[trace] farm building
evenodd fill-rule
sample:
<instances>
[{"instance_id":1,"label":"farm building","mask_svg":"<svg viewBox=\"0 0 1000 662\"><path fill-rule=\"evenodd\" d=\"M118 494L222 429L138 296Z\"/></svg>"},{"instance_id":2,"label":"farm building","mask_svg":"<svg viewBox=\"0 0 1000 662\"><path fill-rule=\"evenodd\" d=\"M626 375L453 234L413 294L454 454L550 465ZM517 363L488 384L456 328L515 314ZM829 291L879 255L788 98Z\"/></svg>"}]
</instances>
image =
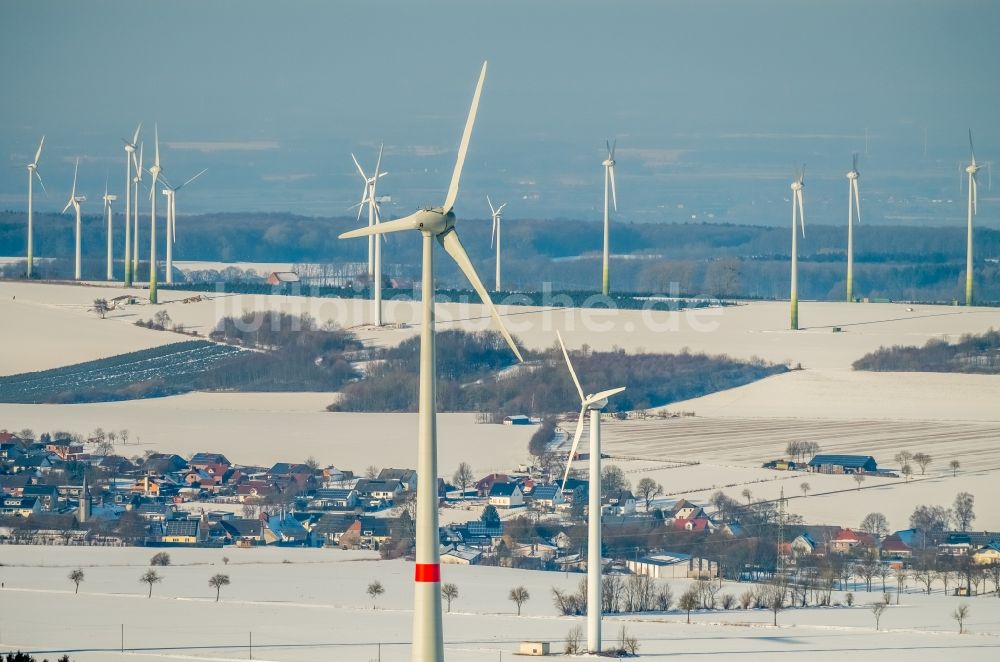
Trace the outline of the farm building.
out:
<instances>
[{"instance_id":1,"label":"farm building","mask_svg":"<svg viewBox=\"0 0 1000 662\"><path fill-rule=\"evenodd\" d=\"M271 272L266 279L268 284L273 286L288 285L301 282L298 274L294 272Z\"/></svg>"},{"instance_id":2,"label":"farm building","mask_svg":"<svg viewBox=\"0 0 1000 662\"><path fill-rule=\"evenodd\" d=\"M877 471L877 464L873 456L843 455L817 455L808 462L809 470L818 473L872 473Z\"/></svg>"}]
</instances>

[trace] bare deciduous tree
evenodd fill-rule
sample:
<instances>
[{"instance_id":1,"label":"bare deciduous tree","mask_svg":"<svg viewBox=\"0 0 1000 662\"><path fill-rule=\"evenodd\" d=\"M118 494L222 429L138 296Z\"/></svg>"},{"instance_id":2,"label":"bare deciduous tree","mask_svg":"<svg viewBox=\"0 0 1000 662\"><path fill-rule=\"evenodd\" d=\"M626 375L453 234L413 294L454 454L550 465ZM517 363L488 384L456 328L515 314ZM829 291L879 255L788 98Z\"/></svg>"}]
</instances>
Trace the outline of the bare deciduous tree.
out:
<instances>
[{"instance_id":1,"label":"bare deciduous tree","mask_svg":"<svg viewBox=\"0 0 1000 662\"><path fill-rule=\"evenodd\" d=\"M228 575L219 573L213 576L209 580L210 587L215 588L217 592L216 598L216 602L219 602L222 587L230 585L230 578Z\"/></svg>"},{"instance_id":2,"label":"bare deciduous tree","mask_svg":"<svg viewBox=\"0 0 1000 662\"><path fill-rule=\"evenodd\" d=\"M98 298L93 301L93 311L100 316L101 319L105 319L106 315L110 310L109 304L106 299L102 298Z\"/></svg>"},{"instance_id":3,"label":"bare deciduous tree","mask_svg":"<svg viewBox=\"0 0 1000 662\"><path fill-rule=\"evenodd\" d=\"M967 531L976 517L974 510L974 495L963 491L956 495L953 507L954 518L961 531Z\"/></svg>"},{"instance_id":4,"label":"bare deciduous tree","mask_svg":"<svg viewBox=\"0 0 1000 662\"><path fill-rule=\"evenodd\" d=\"M925 453L921 453L914 454L913 461L921 468L921 475L925 475L926 469L933 461L931 456Z\"/></svg>"},{"instance_id":5,"label":"bare deciduous tree","mask_svg":"<svg viewBox=\"0 0 1000 662\"><path fill-rule=\"evenodd\" d=\"M865 481L865 475L861 473L856 473L852 475L854 480L857 484L857 489L860 491L862 485Z\"/></svg>"},{"instance_id":6,"label":"bare deciduous tree","mask_svg":"<svg viewBox=\"0 0 1000 662\"><path fill-rule=\"evenodd\" d=\"M163 578L154 570L150 569L140 577L140 583L144 583L148 584L149 590L147 597L151 598L152 589L154 584L161 582Z\"/></svg>"},{"instance_id":7,"label":"bare deciduous tree","mask_svg":"<svg viewBox=\"0 0 1000 662\"><path fill-rule=\"evenodd\" d=\"M463 461L459 465L453 477L453 480L457 486L461 488L462 494L462 498L466 499L466 490L469 485L472 484L475 478L471 467L468 463Z\"/></svg>"},{"instance_id":8,"label":"bare deciduous tree","mask_svg":"<svg viewBox=\"0 0 1000 662\"><path fill-rule=\"evenodd\" d=\"M949 462L949 466L953 472L953 477L957 476L957 470L960 468L961 464L957 459L954 459Z\"/></svg>"},{"instance_id":9,"label":"bare deciduous tree","mask_svg":"<svg viewBox=\"0 0 1000 662\"><path fill-rule=\"evenodd\" d=\"M508 599L515 603L517 608L517 615L521 616L521 610L523 605L530 597L529 593L526 588L522 586L519 586L511 589L509 594Z\"/></svg>"},{"instance_id":10,"label":"bare deciduous tree","mask_svg":"<svg viewBox=\"0 0 1000 662\"><path fill-rule=\"evenodd\" d=\"M662 494L663 494L663 486L652 479L647 477L640 480L637 486L637 490L636 495L644 501L646 511L648 512L653 499Z\"/></svg>"},{"instance_id":11,"label":"bare deciduous tree","mask_svg":"<svg viewBox=\"0 0 1000 662\"><path fill-rule=\"evenodd\" d=\"M889 524L885 515L879 512L872 512L865 516L859 527L859 529L873 536L881 537L887 533L889 529Z\"/></svg>"},{"instance_id":12,"label":"bare deciduous tree","mask_svg":"<svg viewBox=\"0 0 1000 662\"><path fill-rule=\"evenodd\" d=\"M804 497L807 497L808 492L811 490L811 486L808 482L804 482L800 484L800 489L802 492Z\"/></svg>"},{"instance_id":13,"label":"bare deciduous tree","mask_svg":"<svg viewBox=\"0 0 1000 662\"><path fill-rule=\"evenodd\" d=\"M79 586L82 581L84 581L85 576L83 570L78 568L74 570L69 574L69 578L75 585L75 589L74 594L78 594Z\"/></svg>"},{"instance_id":14,"label":"bare deciduous tree","mask_svg":"<svg viewBox=\"0 0 1000 662\"><path fill-rule=\"evenodd\" d=\"M450 614L451 605L453 600L459 598L459 591L457 585L453 583L447 583L442 585L441 592L443 597L447 603L447 610Z\"/></svg>"},{"instance_id":15,"label":"bare deciduous tree","mask_svg":"<svg viewBox=\"0 0 1000 662\"><path fill-rule=\"evenodd\" d=\"M380 581L376 580L368 585L367 589L367 593L373 601L373 611L375 608L375 600L383 594L384 594L384 588Z\"/></svg>"},{"instance_id":16,"label":"bare deciduous tree","mask_svg":"<svg viewBox=\"0 0 1000 662\"><path fill-rule=\"evenodd\" d=\"M969 614L969 608L967 604L962 604L952 613L952 618L957 621L959 628L959 634L964 634L964 622L967 618Z\"/></svg>"},{"instance_id":17,"label":"bare deciduous tree","mask_svg":"<svg viewBox=\"0 0 1000 662\"><path fill-rule=\"evenodd\" d=\"M881 602L877 602L872 604L870 608L875 618L876 626L876 630L879 631L880 619L883 613L889 606L883 601Z\"/></svg>"}]
</instances>

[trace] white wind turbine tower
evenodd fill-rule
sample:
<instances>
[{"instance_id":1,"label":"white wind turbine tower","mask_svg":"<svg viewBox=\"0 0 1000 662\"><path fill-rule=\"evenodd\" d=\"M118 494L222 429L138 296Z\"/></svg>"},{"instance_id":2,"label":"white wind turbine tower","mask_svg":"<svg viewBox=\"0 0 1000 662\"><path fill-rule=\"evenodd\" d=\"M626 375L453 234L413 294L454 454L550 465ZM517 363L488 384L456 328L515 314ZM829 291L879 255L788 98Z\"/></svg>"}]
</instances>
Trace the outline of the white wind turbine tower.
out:
<instances>
[{"instance_id":1,"label":"white wind turbine tower","mask_svg":"<svg viewBox=\"0 0 1000 662\"><path fill-rule=\"evenodd\" d=\"M587 570L587 633L588 651L598 654L601 650L602 583L601 462L600 419L602 410L608 405L608 398L624 391L624 386L589 395L585 395L570 359L561 335L557 330L557 336L569 371L581 400L581 406L576 429L561 488L565 489L569 471L580 441L587 412L590 411L589 469L588 492L588 547Z\"/></svg>"},{"instance_id":2,"label":"white wind turbine tower","mask_svg":"<svg viewBox=\"0 0 1000 662\"><path fill-rule=\"evenodd\" d=\"M27 265L26 274L28 279L32 278L33 268L33 181L36 176L44 192L45 190L40 174L38 173L37 168L44 142L44 134L40 142L33 161L26 166L28 171L28 225L27 248Z\"/></svg>"},{"instance_id":3,"label":"white wind turbine tower","mask_svg":"<svg viewBox=\"0 0 1000 662\"><path fill-rule=\"evenodd\" d=\"M791 323L790 328L798 331L798 279L797 268L798 264L797 253L797 225L801 227L802 236L804 237L804 219L803 196L802 192L804 185L804 164L799 171L796 178L791 185L792 195L792 236L791 259Z\"/></svg>"},{"instance_id":4,"label":"white wind turbine tower","mask_svg":"<svg viewBox=\"0 0 1000 662\"><path fill-rule=\"evenodd\" d=\"M181 189L195 180L207 171L207 167L175 188L171 187L166 178L161 175L164 186L162 193L166 198L166 220L167 224L166 233L166 255L165 278L167 284L172 284L173 250L173 245L176 240L176 193Z\"/></svg>"},{"instance_id":5,"label":"white wind turbine tower","mask_svg":"<svg viewBox=\"0 0 1000 662\"><path fill-rule=\"evenodd\" d=\"M157 282L156 233L156 201L155 194L158 178L161 171L159 154L158 135L158 129L154 123L155 147L155 154L154 163L149 172L153 179L150 185L151 218L150 235L149 284L149 301L153 304L158 303Z\"/></svg>"},{"instance_id":6,"label":"white wind turbine tower","mask_svg":"<svg viewBox=\"0 0 1000 662\"><path fill-rule=\"evenodd\" d=\"M971 163L964 169L968 176L968 202L967 225L967 251L965 304L969 306L973 305L974 262L973 257L973 216L977 214L978 198L978 192L977 173L983 166L976 161L971 130L970 128L969 135Z\"/></svg>"},{"instance_id":7,"label":"white wind turbine tower","mask_svg":"<svg viewBox=\"0 0 1000 662\"><path fill-rule=\"evenodd\" d=\"M483 301L518 360L523 360L513 340L500 319L459 238L455 225L454 204L458 193L460 179L475 119L487 68L484 62L463 133L450 185L442 207L423 208L406 217L343 233L340 238L368 236L408 230L420 231L422 238L422 306L420 364L418 456L417 472L422 478L417 485L415 596L411 659L420 662L440 662L444 659L440 580L440 565L437 492L436 388L433 267L434 241L438 242L457 264Z\"/></svg>"},{"instance_id":8,"label":"white wind turbine tower","mask_svg":"<svg viewBox=\"0 0 1000 662\"><path fill-rule=\"evenodd\" d=\"M605 170L604 183L604 227L602 269L602 294L609 295L609 186L614 210L617 211L616 189L615 182L615 167L616 163L614 156L616 144L616 140L610 144L606 143L608 150L608 156L602 163Z\"/></svg>"},{"instance_id":9,"label":"white wind turbine tower","mask_svg":"<svg viewBox=\"0 0 1000 662\"><path fill-rule=\"evenodd\" d=\"M501 289L501 245L500 228L503 208L508 205L505 202L495 209L488 195L487 200L491 210L492 220L491 243L492 248L495 240L496 257L495 274L495 291L499 292Z\"/></svg>"},{"instance_id":10,"label":"white wind turbine tower","mask_svg":"<svg viewBox=\"0 0 1000 662\"><path fill-rule=\"evenodd\" d=\"M132 177L131 170L135 157L135 152L141 127L141 121L136 129L131 142L123 139L126 156L125 203L124 222L125 220L124 286L131 287L134 275L132 269L132 232L130 215L132 210L131 195Z\"/></svg>"},{"instance_id":11,"label":"white wind turbine tower","mask_svg":"<svg viewBox=\"0 0 1000 662\"><path fill-rule=\"evenodd\" d=\"M133 178L133 235L132 258L132 276L133 280L138 279L139 251L139 185L142 181L143 163L143 145L141 142L139 146L138 158L133 151L133 164L135 171Z\"/></svg>"},{"instance_id":12,"label":"white wind turbine tower","mask_svg":"<svg viewBox=\"0 0 1000 662\"><path fill-rule=\"evenodd\" d=\"M117 195L108 193L108 184L106 181L106 187L104 195L102 197L106 219L107 231L107 272L106 277L108 281L113 280L113 231L112 222L113 216L112 203L117 200Z\"/></svg>"},{"instance_id":13,"label":"white wind turbine tower","mask_svg":"<svg viewBox=\"0 0 1000 662\"><path fill-rule=\"evenodd\" d=\"M853 240L854 210L857 210L857 223L861 223L860 200L858 182L860 175L857 168L858 154L854 152L852 168L846 175L849 181L849 197L847 271L846 298L848 302L854 302L853 283Z\"/></svg>"},{"instance_id":14,"label":"white wind turbine tower","mask_svg":"<svg viewBox=\"0 0 1000 662\"><path fill-rule=\"evenodd\" d=\"M390 173L380 171L381 160L384 146L380 146L374 173L370 178L366 174L353 153L351 155L359 173L364 181L364 188L361 200L358 206L358 222L363 208L367 203L368 209L368 227L372 228L381 222L377 198L377 181ZM382 243L375 235L368 235L369 255L369 276L373 283L374 307L373 325L380 327L383 323L382 287L381 253Z\"/></svg>"},{"instance_id":15,"label":"white wind turbine tower","mask_svg":"<svg viewBox=\"0 0 1000 662\"><path fill-rule=\"evenodd\" d=\"M71 194L67 203L62 212L64 213L72 206L75 212L75 265L74 276L75 280L81 280L82 276L82 250L81 235L82 231L81 220L81 212L80 203L86 201L86 197L82 195L77 195L76 188L79 160L77 157L74 173L74 177Z\"/></svg>"}]
</instances>

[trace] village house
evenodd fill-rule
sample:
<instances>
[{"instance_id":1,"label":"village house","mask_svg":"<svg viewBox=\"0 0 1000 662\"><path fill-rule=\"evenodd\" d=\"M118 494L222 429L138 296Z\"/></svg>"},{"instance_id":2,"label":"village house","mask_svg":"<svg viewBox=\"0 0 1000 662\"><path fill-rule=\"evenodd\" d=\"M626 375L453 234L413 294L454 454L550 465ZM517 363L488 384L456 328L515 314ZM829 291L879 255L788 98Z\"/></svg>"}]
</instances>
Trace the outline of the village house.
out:
<instances>
[{"instance_id":1,"label":"village house","mask_svg":"<svg viewBox=\"0 0 1000 662\"><path fill-rule=\"evenodd\" d=\"M20 496L25 497L36 497L39 501L39 506L41 511L52 511L57 509L59 504L59 493L57 487L52 485L26 485L22 488Z\"/></svg>"},{"instance_id":2,"label":"village house","mask_svg":"<svg viewBox=\"0 0 1000 662\"><path fill-rule=\"evenodd\" d=\"M619 515L627 515L634 514L636 509L636 501L634 496L630 490L619 490L605 495L602 499L602 511L608 514Z\"/></svg>"},{"instance_id":3,"label":"village house","mask_svg":"<svg viewBox=\"0 0 1000 662\"><path fill-rule=\"evenodd\" d=\"M378 507L385 503L392 503L404 492L403 487L401 482L397 479L388 479L384 480L376 479L361 479L355 485L355 489L360 499L368 505L372 507Z\"/></svg>"},{"instance_id":4,"label":"village house","mask_svg":"<svg viewBox=\"0 0 1000 662\"><path fill-rule=\"evenodd\" d=\"M491 473L476 482L475 487L479 497L488 497L492 488L495 483L506 483L510 481L510 479L506 474L498 473Z\"/></svg>"},{"instance_id":5,"label":"village house","mask_svg":"<svg viewBox=\"0 0 1000 662\"><path fill-rule=\"evenodd\" d=\"M221 483L222 478L232 465L232 464L223 454L215 453L200 452L193 455L188 462L188 466L193 470L201 470L214 477L218 477L218 479Z\"/></svg>"},{"instance_id":6,"label":"village house","mask_svg":"<svg viewBox=\"0 0 1000 662\"><path fill-rule=\"evenodd\" d=\"M885 558L902 559L912 557L912 549L896 534L891 534L881 541L880 548L881 555Z\"/></svg>"},{"instance_id":7,"label":"village house","mask_svg":"<svg viewBox=\"0 0 1000 662\"><path fill-rule=\"evenodd\" d=\"M360 544L361 520L352 515L338 514L323 514L312 530L314 540L328 546L339 546L345 548L352 548Z\"/></svg>"},{"instance_id":8,"label":"village house","mask_svg":"<svg viewBox=\"0 0 1000 662\"><path fill-rule=\"evenodd\" d=\"M530 497L531 504L535 507L550 510L554 510L564 503L563 495L559 485L537 485L531 490Z\"/></svg>"},{"instance_id":9,"label":"village house","mask_svg":"<svg viewBox=\"0 0 1000 662\"><path fill-rule=\"evenodd\" d=\"M405 491L415 491L417 487L417 474L415 470L409 469L382 468L377 477L380 480L398 480Z\"/></svg>"},{"instance_id":10,"label":"village house","mask_svg":"<svg viewBox=\"0 0 1000 662\"><path fill-rule=\"evenodd\" d=\"M311 507L326 510L350 511L359 507L359 496L357 490L353 489L337 488L322 488L316 490L311 499Z\"/></svg>"},{"instance_id":11,"label":"village house","mask_svg":"<svg viewBox=\"0 0 1000 662\"><path fill-rule=\"evenodd\" d=\"M848 554L856 549L871 548L875 548L875 541L872 535L862 532L849 529L844 529L830 540L829 546L830 552L841 554Z\"/></svg>"},{"instance_id":12,"label":"village house","mask_svg":"<svg viewBox=\"0 0 1000 662\"><path fill-rule=\"evenodd\" d=\"M972 556L972 560L978 565L987 565L1000 564L1000 538L977 550Z\"/></svg>"},{"instance_id":13,"label":"village house","mask_svg":"<svg viewBox=\"0 0 1000 662\"><path fill-rule=\"evenodd\" d=\"M704 508L685 499L680 499L669 509L669 517L675 519L683 519L688 520L705 516Z\"/></svg>"},{"instance_id":14,"label":"village house","mask_svg":"<svg viewBox=\"0 0 1000 662\"><path fill-rule=\"evenodd\" d=\"M516 483L498 483L493 484L489 493L489 504L499 508L509 508L520 507L524 505L524 500L520 486Z\"/></svg>"},{"instance_id":15,"label":"village house","mask_svg":"<svg viewBox=\"0 0 1000 662\"><path fill-rule=\"evenodd\" d=\"M301 489L306 487L314 472L308 465L297 463L292 463L280 462L273 465L267 473L267 480L273 483L278 482L294 483L297 487Z\"/></svg>"},{"instance_id":16,"label":"village house","mask_svg":"<svg viewBox=\"0 0 1000 662\"><path fill-rule=\"evenodd\" d=\"M164 522L163 534L161 539L164 543L193 545L202 541L201 521L197 519L171 519Z\"/></svg>"},{"instance_id":17,"label":"village house","mask_svg":"<svg viewBox=\"0 0 1000 662\"><path fill-rule=\"evenodd\" d=\"M0 502L0 515L6 516L25 517L36 515L41 512L40 500L35 497L4 496Z\"/></svg>"},{"instance_id":18,"label":"village house","mask_svg":"<svg viewBox=\"0 0 1000 662\"><path fill-rule=\"evenodd\" d=\"M468 565L475 565L479 563L483 556L483 551L464 545L459 545L441 554L440 561L443 564Z\"/></svg>"}]
</instances>

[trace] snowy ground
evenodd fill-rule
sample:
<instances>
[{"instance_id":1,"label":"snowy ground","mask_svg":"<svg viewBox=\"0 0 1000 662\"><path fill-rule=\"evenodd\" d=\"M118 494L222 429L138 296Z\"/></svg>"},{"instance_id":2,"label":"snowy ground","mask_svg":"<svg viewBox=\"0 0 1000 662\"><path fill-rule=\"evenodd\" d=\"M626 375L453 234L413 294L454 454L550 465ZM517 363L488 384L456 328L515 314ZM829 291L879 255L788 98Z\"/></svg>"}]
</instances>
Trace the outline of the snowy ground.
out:
<instances>
[{"instance_id":1,"label":"snowy ground","mask_svg":"<svg viewBox=\"0 0 1000 662\"><path fill-rule=\"evenodd\" d=\"M158 660L248 660L251 632L254 659L294 662L319 659L366 660L381 658L387 662L409 660L413 564L401 561L377 561L371 553L283 549L169 550L174 565L156 570L164 577L147 599L147 586L138 582L154 550L129 548L41 548L0 546L0 599L0 649L36 650L52 659L65 651L81 662L115 659ZM1000 600L990 596L962 599L943 595L940 587L929 597L912 585L883 616L879 633L868 605L882 596L855 588L855 607L792 609L779 614L776 628L768 610L694 612L690 626L681 612L606 617L604 641L612 640L623 624L639 639L643 658L719 659L738 660L807 656L812 660L842 660L846 654L861 655L860 659L931 660L953 651L963 659L993 660L1000 649ZM523 639L550 641L558 650L566 633L583 619L557 616L551 598L551 588L573 589L582 576L492 568L444 566L443 581L456 583L461 594L445 618L446 656L454 662L506 659ZM960 636L950 615L960 603L970 604L969 633ZM519 618L506 594L516 585L526 586L531 596ZM229 574L231 581L218 604L207 580L216 573ZM376 579L386 587L374 610L365 587ZM77 566L86 574L77 596L67 576ZM722 592L740 595L749 585L727 583ZM686 589L687 580L672 580L675 597ZM844 602L843 593L834 593L834 600ZM123 629L125 656L120 655Z\"/></svg>"}]
</instances>

